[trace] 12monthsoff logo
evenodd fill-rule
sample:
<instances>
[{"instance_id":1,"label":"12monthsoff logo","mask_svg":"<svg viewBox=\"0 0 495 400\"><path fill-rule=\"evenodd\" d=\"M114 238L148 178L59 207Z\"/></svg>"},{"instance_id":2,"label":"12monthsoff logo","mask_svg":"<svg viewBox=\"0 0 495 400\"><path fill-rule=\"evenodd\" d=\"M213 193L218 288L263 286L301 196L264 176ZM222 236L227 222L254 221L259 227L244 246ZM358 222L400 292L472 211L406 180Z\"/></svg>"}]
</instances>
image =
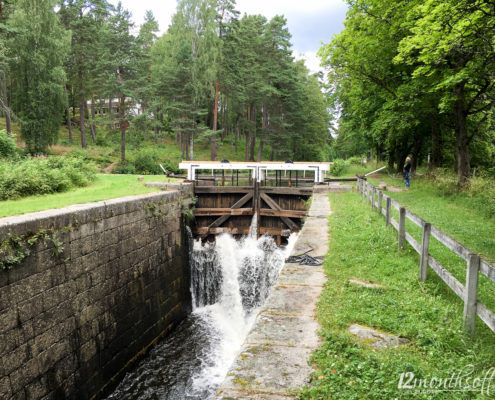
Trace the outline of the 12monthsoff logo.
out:
<instances>
[{"instance_id":1,"label":"12monthsoff logo","mask_svg":"<svg viewBox=\"0 0 495 400\"><path fill-rule=\"evenodd\" d=\"M491 394L495 396L495 366L481 373L476 373L474 366L470 364L455 372L448 376L443 377L435 376L430 376L422 378L417 377L414 372L404 372L399 375L398 389L412 390L424 393L447 392L479 392L483 395L488 396Z\"/></svg>"}]
</instances>

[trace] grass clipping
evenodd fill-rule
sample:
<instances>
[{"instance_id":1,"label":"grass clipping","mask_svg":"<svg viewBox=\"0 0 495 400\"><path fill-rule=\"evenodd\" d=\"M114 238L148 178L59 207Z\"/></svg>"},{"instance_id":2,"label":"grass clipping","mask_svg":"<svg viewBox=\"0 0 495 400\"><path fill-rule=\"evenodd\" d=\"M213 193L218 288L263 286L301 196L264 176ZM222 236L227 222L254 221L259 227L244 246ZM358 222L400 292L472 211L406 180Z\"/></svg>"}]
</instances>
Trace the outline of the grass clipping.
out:
<instances>
[{"instance_id":1,"label":"grass clipping","mask_svg":"<svg viewBox=\"0 0 495 400\"><path fill-rule=\"evenodd\" d=\"M470 341L462 332L463 303L431 272L426 285L418 282L419 257L407 244L404 251L398 251L396 230L386 228L383 218L370 211L355 193L330 194L333 213L329 220L331 236L330 251L324 266L329 280L318 304L318 319L321 325L322 346L311 356L315 371L308 386L298 394L304 399L385 399L402 398L427 399L484 398L479 386L477 391L452 392L453 387L444 390L419 388L399 388L400 379L415 377L411 384L425 378L429 384L432 378L446 379L472 368L471 379L484 377L495 364L495 335L478 320L476 341ZM383 330L411 340L410 344L400 347L378 350L358 341L346 329L352 324L360 324ZM362 280L381 283L385 288L368 288L350 284L349 279L357 277ZM492 384L491 397L495 392L495 380Z\"/></svg>"}]
</instances>

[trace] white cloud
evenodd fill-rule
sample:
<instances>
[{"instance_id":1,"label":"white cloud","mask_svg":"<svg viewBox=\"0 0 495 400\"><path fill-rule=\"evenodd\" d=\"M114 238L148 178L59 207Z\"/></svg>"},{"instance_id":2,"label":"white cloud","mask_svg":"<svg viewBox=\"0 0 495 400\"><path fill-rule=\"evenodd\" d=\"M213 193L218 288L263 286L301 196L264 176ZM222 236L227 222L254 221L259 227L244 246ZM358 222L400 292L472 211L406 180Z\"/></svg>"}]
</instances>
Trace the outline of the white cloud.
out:
<instances>
[{"instance_id":1,"label":"white cloud","mask_svg":"<svg viewBox=\"0 0 495 400\"><path fill-rule=\"evenodd\" d=\"M314 53L318 50L321 41L328 42L334 34L341 30L347 7L343 0L236 0L236 7L242 14L262 14L269 19L276 15L284 15L287 19L288 28L291 34L294 50L303 53ZM165 32L170 24L172 16L175 12L177 3L175 0L122 0L122 5L132 13L134 22L139 26L144 20L145 10L151 10L159 23L161 33ZM119 0L110 0L113 4L117 4ZM314 61L315 57L312 55L313 61L311 65L315 65Z\"/></svg>"},{"instance_id":2,"label":"white cloud","mask_svg":"<svg viewBox=\"0 0 495 400\"><path fill-rule=\"evenodd\" d=\"M296 51L293 52L294 57L298 60L303 59L305 62L306 67L310 70L311 73L314 73L323 72L323 68L320 65L320 60L316 53L316 52L307 51L307 52L300 53Z\"/></svg>"}]
</instances>

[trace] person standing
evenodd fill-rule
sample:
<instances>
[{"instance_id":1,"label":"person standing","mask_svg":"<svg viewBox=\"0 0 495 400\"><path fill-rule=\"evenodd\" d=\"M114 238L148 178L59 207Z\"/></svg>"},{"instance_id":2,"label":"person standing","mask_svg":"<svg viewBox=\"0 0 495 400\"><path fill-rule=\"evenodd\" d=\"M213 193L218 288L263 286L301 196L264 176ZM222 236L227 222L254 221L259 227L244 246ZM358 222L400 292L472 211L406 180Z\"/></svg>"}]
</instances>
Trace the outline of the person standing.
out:
<instances>
[{"instance_id":1,"label":"person standing","mask_svg":"<svg viewBox=\"0 0 495 400\"><path fill-rule=\"evenodd\" d=\"M410 175L411 165L411 161L410 157L406 157L406 163L403 168L403 173L405 184L405 190L409 190L410 186Z\"/></svg>"}]
</instances>

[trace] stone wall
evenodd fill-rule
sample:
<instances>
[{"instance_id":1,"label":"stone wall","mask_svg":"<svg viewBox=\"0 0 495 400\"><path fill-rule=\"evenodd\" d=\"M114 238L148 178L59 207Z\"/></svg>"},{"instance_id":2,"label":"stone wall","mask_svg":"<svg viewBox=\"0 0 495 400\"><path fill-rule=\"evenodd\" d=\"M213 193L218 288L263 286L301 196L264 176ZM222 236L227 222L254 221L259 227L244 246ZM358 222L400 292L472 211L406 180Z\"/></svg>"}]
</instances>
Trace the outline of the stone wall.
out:
<instances>
[{"instance_id":1,"label":"stone wall","mask_svg":"<svg viewBox=\"0 0 495 400\"><path fill-rule=\"evenodd\" d=\"M184 185L178 190L135 196L0 219L0 262L11 270L0 270L0 399L74 398L87 399L99 394L123 373L127 364L137 357L157 338L166 334L190 312L189 272L184 228L181 223L181 206L189 204L192 194L192 185Z\"/></svg>"}]
</instances>

